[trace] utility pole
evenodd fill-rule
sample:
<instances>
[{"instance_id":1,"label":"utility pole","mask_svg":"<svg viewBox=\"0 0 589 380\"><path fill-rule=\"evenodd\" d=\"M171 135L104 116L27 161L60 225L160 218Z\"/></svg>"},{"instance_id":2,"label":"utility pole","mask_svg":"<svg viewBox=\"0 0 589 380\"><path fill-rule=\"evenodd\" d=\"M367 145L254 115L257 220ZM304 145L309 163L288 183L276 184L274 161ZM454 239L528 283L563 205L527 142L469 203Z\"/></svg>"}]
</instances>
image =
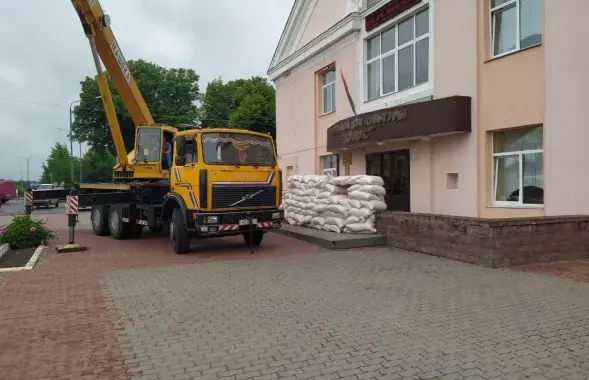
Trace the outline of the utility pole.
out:
<instances>
[{"instance_id":1,"label":"utility pole","mask_svg":"<svg viewBox=\"0 0 589 380\"><path fill-rule=\"evenodd\" d=\"M20 158L26 160L27 164L27 181L29 187L30 185L30 180L29 171L29 167L30 157L26 157L18 156Z\"/></svg>"},{"instance_id":2,"label":"utility pole","mask_svg":"<svg viewBox=\"0 0 589 380\"><path fill-rule=\"evenodd\" d=\"M70 171L72 186L73 188L74 180L74 167L73 138L72 128L73 122L73 105L82 101L84 99L78 99L78 100L71 102L69 106L69 127L70 149ZM81 141L79 141L80 147L80 184L82 181L82 173L81 158L82 160L81 151ZM102 97L98 96L89 99L99 99Z\"/></svg>"}]
</instances>

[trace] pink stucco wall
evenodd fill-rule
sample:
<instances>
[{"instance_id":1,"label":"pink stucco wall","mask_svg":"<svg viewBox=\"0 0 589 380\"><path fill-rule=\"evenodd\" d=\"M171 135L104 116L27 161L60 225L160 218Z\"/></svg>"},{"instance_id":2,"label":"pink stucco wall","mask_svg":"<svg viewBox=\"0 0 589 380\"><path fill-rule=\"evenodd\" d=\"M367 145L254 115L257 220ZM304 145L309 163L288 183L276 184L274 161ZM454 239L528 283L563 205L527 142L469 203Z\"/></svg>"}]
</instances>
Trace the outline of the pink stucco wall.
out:
<instances>
[{"instance_id":1,"label":"pink stucco wall","mask_svg":"<svg viewBox=\"0 0 589 380\"><path fill-rule=\"evenodd\" d=\"M335 24L345 17L348 12L347 4L349 0L317 0L311 2L315 5L312 10L312 14L305 26L299 42L296 49L298 49L303 46Z\"/></svg>"},{"instance_id":2,"label":"pink stucco wall","mask_svg":"<svg viewBox=\"0 0 589 380\"><path fill-rule=\"evenodd\" d=\"M589 150L586 145L589 140L589 96L587 95L589 87L589 50L587 46L587 37L589 33L589 24L586 19L589 9L589 0L566 0L566 6L551 0L544 0L545 20L544 30L545 88L544 100L546 105L544 134L545 174L545 210L547 215L589 214L589 203L586 198L589 188L589 176L587 168L589 161Z\"/></svg>"}]
</instances>

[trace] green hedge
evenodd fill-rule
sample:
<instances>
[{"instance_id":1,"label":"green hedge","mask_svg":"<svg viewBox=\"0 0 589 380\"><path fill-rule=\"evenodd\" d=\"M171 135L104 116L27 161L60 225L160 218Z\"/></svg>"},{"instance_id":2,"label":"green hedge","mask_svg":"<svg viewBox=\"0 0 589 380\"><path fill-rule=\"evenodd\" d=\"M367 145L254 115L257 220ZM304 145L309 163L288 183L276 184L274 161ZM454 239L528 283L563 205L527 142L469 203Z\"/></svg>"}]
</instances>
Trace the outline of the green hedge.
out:
<instances>
[{"instance_id":1,"label":"green hedge","mask_svg":"<svg viewBox=\"0 0 589 380\"><path fill-rule=\"evenodd\" d=\"M44 226L44 220L32 218L26 215L16 215L8 225L4 226L0 226L0 243L9 243L12 250L30 248L46 244L52 240L55 236L55 232Z\"/></svg>"}]
</instances>

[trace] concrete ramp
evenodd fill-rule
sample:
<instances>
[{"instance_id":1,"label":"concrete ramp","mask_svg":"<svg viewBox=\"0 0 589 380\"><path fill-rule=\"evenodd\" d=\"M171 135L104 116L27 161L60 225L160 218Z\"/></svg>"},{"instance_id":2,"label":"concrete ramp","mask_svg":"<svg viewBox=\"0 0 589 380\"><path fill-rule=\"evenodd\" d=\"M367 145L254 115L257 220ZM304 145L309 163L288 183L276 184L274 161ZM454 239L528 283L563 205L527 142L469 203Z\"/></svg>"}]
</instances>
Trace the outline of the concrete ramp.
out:
<instances>
[{"instance_id":1,"label":"concrete ramp","mask_svg":"<svg viewBox=\"0 0 589 380\"><path fill-rule=\"evenodd\" d=\"M271 230L272 232L310 243L318 245L324 248L337 250L338 249L345 249L366 247L381 246L386 245L386 239L384 235L370 234L355 234L337 233L317 230L312 228L288 225L284 225L280 228Z\"/></svg>"}]
</instances>

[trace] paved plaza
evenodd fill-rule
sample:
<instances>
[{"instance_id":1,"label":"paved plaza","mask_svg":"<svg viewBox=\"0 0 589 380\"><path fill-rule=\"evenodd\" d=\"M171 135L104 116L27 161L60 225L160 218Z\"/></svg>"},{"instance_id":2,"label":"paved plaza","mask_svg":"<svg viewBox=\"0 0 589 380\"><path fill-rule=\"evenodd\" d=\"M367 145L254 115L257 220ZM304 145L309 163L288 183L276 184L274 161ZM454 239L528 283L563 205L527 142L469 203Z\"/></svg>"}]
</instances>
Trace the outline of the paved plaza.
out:
<instances>
[{"instance_id":1,"label":"paved plaza","mask_svg":"<svg viewBox=\"0 0 589 380\"><path fill-rule=\"evenodd\" d=\"M239 238L198 242L187 256L174 255L165 236L120 242L95 236L85 229L77 236L91 248L88 252L59 255L47 249L35 270L0 275L0 367L3 379L431 379L589 379L589 283L509 269L489 269L440 258L384 248L330 252L283 236L270 234L256 255L250 255Z\"/></svg>"}]
</instances>

